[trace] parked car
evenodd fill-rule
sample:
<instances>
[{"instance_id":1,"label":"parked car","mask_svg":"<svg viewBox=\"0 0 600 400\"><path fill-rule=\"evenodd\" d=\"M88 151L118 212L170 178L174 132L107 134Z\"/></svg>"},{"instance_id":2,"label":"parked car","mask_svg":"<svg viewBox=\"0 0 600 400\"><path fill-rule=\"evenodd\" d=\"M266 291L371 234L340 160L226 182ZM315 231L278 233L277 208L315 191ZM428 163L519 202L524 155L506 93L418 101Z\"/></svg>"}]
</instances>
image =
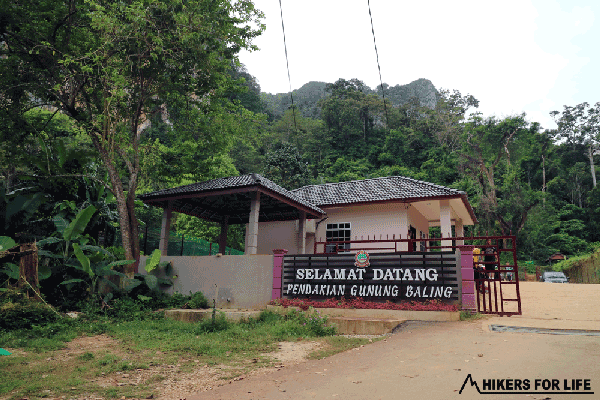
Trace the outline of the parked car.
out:
<instances>
[{"instance_id":1,"label":"parked car","mask_svg":"<svg viewBox=\"0 0 600 400\"><path fill-rule=\"evenodd\" d=\"M559 283L568 283L568 279L563 272L549 271L545 271L547 272L543 272L541 279L542 282Z\"/></svg>"}]
</instances>

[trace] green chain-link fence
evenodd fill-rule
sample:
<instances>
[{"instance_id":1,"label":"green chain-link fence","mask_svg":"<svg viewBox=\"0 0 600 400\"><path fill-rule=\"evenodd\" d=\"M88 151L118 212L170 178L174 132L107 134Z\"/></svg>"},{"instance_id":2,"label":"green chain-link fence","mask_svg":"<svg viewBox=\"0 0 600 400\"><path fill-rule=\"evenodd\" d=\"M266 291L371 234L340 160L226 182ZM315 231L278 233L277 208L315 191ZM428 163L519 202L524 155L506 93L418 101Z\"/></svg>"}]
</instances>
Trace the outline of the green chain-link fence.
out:
<instances>
[{"instance_id":1,"label":"green chain-link fence","mask_svg":"<svg viewBox=\"0 0 600 400\"><path fill-rule=\"evenodd\" d=\"M168 247L168 256L197 256L216 255L219 251L219 245L196 237L174 233L170 233ZM140 243L141 251L146 255L151 254L154 250L159 248L160 238L160 230L140 228ZM241 255L245 252L230 247L226 247L225 255ZM119 232L115 242L119 244L121 240Z\"/></svg>"}]
</instances>

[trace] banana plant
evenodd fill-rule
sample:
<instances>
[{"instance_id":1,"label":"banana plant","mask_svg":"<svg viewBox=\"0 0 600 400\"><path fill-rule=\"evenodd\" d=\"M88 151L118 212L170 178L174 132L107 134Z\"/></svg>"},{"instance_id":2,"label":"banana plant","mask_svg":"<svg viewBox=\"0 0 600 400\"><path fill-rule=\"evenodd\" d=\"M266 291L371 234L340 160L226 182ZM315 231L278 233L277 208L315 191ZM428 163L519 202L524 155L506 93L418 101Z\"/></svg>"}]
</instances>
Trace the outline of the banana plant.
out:
<instances>
[{"instance_id":1,"label":"banana plant","mask_svg":"<svg viewBox=\"0 0 600 400\"><path fill-rule=\"evenodd\" d=\"M73 245L77 245L80 250L94 253L94 258L100 260L112 254L101 247L88 244L90 241L89 235L83 235L85 230L96 210L95 206L89 206L78 211L74 219L69 221L59 214L52 218L56 231L56 236L50 236L38 242L38 254L46 259L40 265L40 271L39 278L43 279L47 278L52 274L48 265L49 261L53 259L64 265L74 266L73 260L73 256L77 257Z\"/></svg>"},{"instance_id":2,"label":"banana plant","mask_svg":"<svg viewBox=\"0 0 600 400\"><path fill-rule=\"evenodd\" d=\"M11 279L15 280L19 279L20 272L19 268L16 264L8 262L2 263L1 260L7 255L9 250L17 246L17 244L12 238L5 236L0 236L0 273L5 274Z\"/></svg>"},{"instance_id":3,"label":"banana plant","mask_svg":"<svg viewBox=\"0 0 600 400\"><path fill-rule=\"evenodd\" d=\"M40 252L41 255L56 258L57 255L62 256L63 259L68 259L70 255L71 242L75 241L82 245L86 245L89 241L89 237L83 234L84 231L96 210L95 206L88 206L78 212L75 218L69 222L63 217L59 215L55 216L52 220L55 225L57 236L52 236L38 242L38 247L43 247L51 244L55 244L59 253L50 254L46 251Z\"/></svg>"},{"instance_id":4,"label":"banana plant","mask_svg":"<svg viewBox=\"0 0 600 400\"><path fill-rule=\"evenodd\" d=\"M88 274L88 279L75 278L64 281L60 284L69 285L81 282L87 285L90 296L95 300L100 299L106 304L113 296L112 292L108 292L102 298L101 291L102 284L114 290L119 290L118 286L113 283L108 277L113 276L118 276L124 279L128 276L113 269L113 267L131 264L133 260L123 260L108 262L106 259L98 260L98 255L96 254L91 257L84 254L82 247L76 243L72 244L74 254L77 259L79 264L73 264L72 266Z\"/></svg>"},{"instance_id":5,"label":"banana plant","mask_svg":"<svg viewBox=\"0 0 600 400\"><path fill-rule=\"evenodd\" d=\"M172 276L173 268L172 264L169 262L161 262L161 253L159 249L153 251L151 256L147 258L145 266L146 274L135 274L134 279L124 288L127 290L131 290L144 282L150 291L156 291L162 286L172 286L173 284L172 278L177 278ZM162 271L167 278L157 276Z\"/></svg>"}]
</instances>

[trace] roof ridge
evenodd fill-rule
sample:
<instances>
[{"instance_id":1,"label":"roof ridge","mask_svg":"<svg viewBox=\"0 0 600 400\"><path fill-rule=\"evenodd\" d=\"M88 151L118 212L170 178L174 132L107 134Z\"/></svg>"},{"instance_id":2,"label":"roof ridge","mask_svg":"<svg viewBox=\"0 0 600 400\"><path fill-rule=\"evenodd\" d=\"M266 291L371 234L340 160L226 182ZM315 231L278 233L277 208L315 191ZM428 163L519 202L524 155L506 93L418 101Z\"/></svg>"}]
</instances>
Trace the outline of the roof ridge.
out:
<instances>
[{"instance_id":1,"label":"roof ridge","mask_svg":"<svg viewBox=\"0 0 600 400\"><path fill-rule=\"evenodd\" d=\"M441 188L459 192L464 193L464 192L446 186L440 185L425 181L416 179L411 177L396 175L391 175L393 176L379 177L362 179L356 180L337 182L331 182L318 184L307 185L291 190L291 192L301 191L300 190L311 187L315 187L331 185L338 185L351 183L356 182L362 182L378 180L384 180L394 178L398 178L424 184L438 188Z\"/></svg>"}]
</instances>

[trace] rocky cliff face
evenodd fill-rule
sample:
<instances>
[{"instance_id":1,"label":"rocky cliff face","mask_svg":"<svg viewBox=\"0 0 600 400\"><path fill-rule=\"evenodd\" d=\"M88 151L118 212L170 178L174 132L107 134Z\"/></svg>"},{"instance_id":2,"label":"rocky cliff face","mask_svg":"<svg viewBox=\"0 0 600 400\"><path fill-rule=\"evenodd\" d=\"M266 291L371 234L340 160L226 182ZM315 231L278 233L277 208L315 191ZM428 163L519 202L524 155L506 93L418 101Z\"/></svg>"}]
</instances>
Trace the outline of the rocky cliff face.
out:
<instances>
[{"instance_id":1,"label":"rocky cliff face","mask_svg":"<svg viewBox=\"0 0 600 400\"><path fill-rule=\"evenodd\" d=\"M440 94L430 80L422 78L405 85L390 86L384 83L385 91L385 97L394 105L399 105L407 103L413 98L417 98L423 106L434 108ZM318 118L320 114L320 110L318 106L318 101L327 95L325 90L327 83L321 82L311 81L294 91L294 103L305 117ZM289 92L275 94L265 93L261 93L261 97L267 106L267 110L275 117L281 116L291 105L291 100ZM378 93L381 97L381 87L370 90L370 93Z\"/></svg>"},{"instance_id":2,"label":"rocky cliff face","mask_svg":"<svg viewBox=\"0 0 600 400\"><path fill-rule=\"evenodd\" d=\"M385 91L385 96L395 105L399 105L407 103L410 99L415 98L419 99L421 105L426 106L430 108L434 108L437 102L439 95L439 93L431 81L427 79L422 78L405 85L398 85L391 87L387 87ZM381 96L381 90L379 87L377 93Z\"/></svg>"}]
</instances>

